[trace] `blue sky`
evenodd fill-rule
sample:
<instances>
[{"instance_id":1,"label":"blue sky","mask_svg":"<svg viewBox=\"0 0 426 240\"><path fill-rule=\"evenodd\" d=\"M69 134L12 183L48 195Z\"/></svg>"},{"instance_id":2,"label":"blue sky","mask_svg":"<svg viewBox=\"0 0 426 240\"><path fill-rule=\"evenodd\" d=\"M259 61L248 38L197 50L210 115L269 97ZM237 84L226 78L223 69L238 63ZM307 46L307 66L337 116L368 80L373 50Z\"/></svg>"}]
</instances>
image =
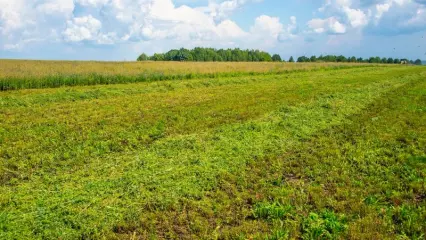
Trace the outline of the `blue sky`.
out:
<instances>
[{"instance_id":1,"label":"blue sky","mask_svg":"<svg viewBox=\"0 0 426 240\"><path fill-rule=\"evenodd\" d=\"M90 60L133 60L142 52L149 54L156 52L165 52L173 48L192 48L197 46L223 48L242 48L259 49L279 54L286 59L290 56L332 54L367 57L371 56L426 59L426 0L12 0L0 0L0 58Z\"/></svg>"}]
</instances>

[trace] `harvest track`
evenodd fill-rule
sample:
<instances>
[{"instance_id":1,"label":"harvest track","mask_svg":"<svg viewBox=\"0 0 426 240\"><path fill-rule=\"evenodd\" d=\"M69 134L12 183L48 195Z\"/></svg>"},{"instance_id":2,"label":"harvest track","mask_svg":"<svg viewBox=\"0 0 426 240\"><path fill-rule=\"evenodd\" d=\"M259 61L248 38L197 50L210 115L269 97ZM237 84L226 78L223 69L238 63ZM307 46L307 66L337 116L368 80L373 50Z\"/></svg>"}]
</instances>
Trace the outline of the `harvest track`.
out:
<instances>
[{"instance_id":1,"label":"harvest track","mask_svg":"<svg viewBox=\"0 0 426 240\"><path fill-rule=\"evenodd\" d=\"M425 238L426 200L426 68L410 66L335 65L323 66L296 64L302 71L279 71L281 65L263 65L259 70L240 70L259 73L230 76L217 74L214 78L203 78L202 73L189 80L170 80L121 84L0 91L0 239L70 239L207 238L241 239L252 238L284 239L288 238L325 239L419 239ZM2 79L22 79L18 70L9 67L9 74ZM208 62L212 73L223 72L224 66ZM51 76L47 74L28 78L42 80ZM188 66L183 63L179 74L188 72Z\"/></svg>"}]
</instances>

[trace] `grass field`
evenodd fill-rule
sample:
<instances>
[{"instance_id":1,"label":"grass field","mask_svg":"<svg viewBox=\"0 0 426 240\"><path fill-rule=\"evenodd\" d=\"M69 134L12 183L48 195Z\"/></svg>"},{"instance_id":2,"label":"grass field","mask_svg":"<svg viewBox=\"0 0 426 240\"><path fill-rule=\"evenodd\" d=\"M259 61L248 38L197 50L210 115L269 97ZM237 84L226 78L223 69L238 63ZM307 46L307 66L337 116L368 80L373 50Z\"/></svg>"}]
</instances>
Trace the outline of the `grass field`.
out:
<instances>
[{"instance_id":1,"label":"grass field","mask_svg":"<svg viewBox=\"0 0 426 240\"><path fill-rule=\"evenodd\" d=\"M426 228L426 67L402 66L286 64L204 63L148 63L142 66L135 63L77 63L7 61L1 67L2 80L9 82L30 79L33 84L54 75L62 76L101 73L127 76L138 75L139 67L155 72L163 71L170 75L194 73L191 79L149 81L136 83L48 88L66 85L39 85L44 89L28 89L32 85L22 85L21 90L3 89L0 98L0 239L351 239L425 239ZM134 70L120 70L124 65ZM27 65L27 72L18 70Z\"/></svg>"},{"instance_id":2,"label":"grass field","mask_svg":"<svg viewBox=\"0 0 426 240\"><path fill-rule=\"evenodd\" d=\"M262 75L269 75L282 74L299 71L311 71L373 66L368 64L354 63L303 63L305 64L285 63L237 62L218 62L214 63L196 62L106 62L50 61L30 61L0 60L0 91L10 90L25 89L53 88L64 86L76 86L106 84L129 83L172 80L185 80L197 78L211 78Z\"/></svg>"}]
</instances>

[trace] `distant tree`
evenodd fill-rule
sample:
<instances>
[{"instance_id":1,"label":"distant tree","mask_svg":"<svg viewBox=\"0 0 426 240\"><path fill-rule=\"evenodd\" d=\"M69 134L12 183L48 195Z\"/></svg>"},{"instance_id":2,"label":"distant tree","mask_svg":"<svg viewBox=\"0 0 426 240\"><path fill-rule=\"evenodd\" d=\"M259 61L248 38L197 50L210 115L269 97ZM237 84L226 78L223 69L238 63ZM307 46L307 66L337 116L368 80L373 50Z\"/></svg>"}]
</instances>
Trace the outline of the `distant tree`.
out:
<instances>
[{"instance_id":1,"label":"distant tree","mask_svg":"<svg viewBox=\"0 0 426 240\"><path fill-rule=\"evenodd\" d=\"M298 58L297 61L298 62L310 62L310 59L305 56L302 56Z\"/></svg>"},{"instance_id":2,"label":"distant tree","mask_svg":"<svg viewBox=\"0 0 426 240\"><path fill-rule=\"evenodd\" d=\"M176 61L177 57L179 53L179 50L173 49L171 50L166 53L165 52L164 59L166 61Z\"/></svg>"},{"instance_id":3,"label":"distant tree","mask_svg":"<svg viewBox=\"0 0 426 240\"><path fill-rule=\"evenodd\" d=\"M323 59L325 62L335 62L337 61L337 57L333 55L326 55L328 56L324 56Z\"/></svg>"},{"instance_id":4,"label":"distant tree","mask_svg":"<svg viewBox=\"0 0 426 240\"><path fill-rule=\"evenodd\" d=\"M137 59L137 61L145 61L149 60L149 57L144 53L142 53Z\"/></svg>"},{"instance_id":5,"label":"distant tree","mask_svg":"<svg viewBox=\"0 0 426 240\"><path fill-rule=\"evenodd\" d=\"M259 58L260 61L263 62L268 62L272 61L272 58L269 53L263 52L259 52L260 57Z\"/></svg>"},{"instance_id":6,"label":"distant tree","mask_svg":"<svg viewBox=\"0 0 426 240\"><path fill-rule=\"evenodd\" d=\"M338 62L347 62L347 58L344 56L341 55L337 57L336 60Z\"/></svg>"},{"instance_id":7,"label":"distant tree","mask_svg":"<svg viewBox=\"0 0 426 240\"><path fill-rule=\"evenodd\" d=\"M370 63L380 63L381 61L380 57L370 57L368 61Z\"/></svg>"},{"instance_id":8,"label":"distant tree","mask_svg":"<svg viewBox=\"0 0 426 240\"><path fill-rule=\"evenodd\" d=\"M272 56L272 61L277 62L281 62L282 60L280 56L281 55L275 54Z\"/></svg>"},{"instance_id":9,"label":"distant tree","mask_svg":"<svg viewBox=\"0 0 426 240\"><path fill-rule=\"evenodd\" d=\"M232 49L218 49L197 47L191 50L183 48L179 49L172 49L165 53L156 53L150 57L143 53L138 57L137 61L144 61L148 60L157 61L200 61L204 62L207 61L248 62L258 62L283 61L279 54L270 55L269 53L258 50L243 50L238 48ZM378 57L371 57L367 59L353 57L346 57L342 55L338 56L334 55L321 55L317 57L315 55L310 57L302 56L297 59L297 62L349 62L372 63L396 63L398 64L403 61L407 63L416 64L416 62L411 60L405 59L382 58ZM292 55L287 62L296 62Z\"/></svg>"},{"instance_id":10,"label":"distant tree","mask_svg":"<svg viewBox=\"0 0 426 240\"><path fill-rule=\"evenodd\" d=\"M164 55L164 54L155 53L154 55L150 57L150 60L155 61L164 61L165 56Z\"/></svg>"},{"instance_id":11,"label":"distant tree","mask_svg":"<svg viewBox=\"0 0 426 240\"><path fill-rule=\"evenodd\" d=\"M193 57L191 53L192 52L187 49L183 48L181 48L178 53L177 58L176 60L179 61L193 61Z\"/></svg>"},{"instance_id":12,"label":"distant tree","mask_svg":"<svg viewBox=\"0 0 426 240\"><path fill-rule=\"evenodd\" d=\"M420 59L416 59L414 63L416 65L422 65L422 61Z\"/></svg>"}]
</instances>

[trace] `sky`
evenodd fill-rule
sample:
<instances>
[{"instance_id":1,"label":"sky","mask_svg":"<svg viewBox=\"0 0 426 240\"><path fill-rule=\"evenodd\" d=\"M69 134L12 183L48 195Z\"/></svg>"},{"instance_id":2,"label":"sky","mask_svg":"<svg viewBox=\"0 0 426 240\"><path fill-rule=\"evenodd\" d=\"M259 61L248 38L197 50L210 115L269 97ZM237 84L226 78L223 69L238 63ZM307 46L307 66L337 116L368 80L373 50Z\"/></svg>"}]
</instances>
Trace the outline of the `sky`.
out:
<instances>
[{"instance_id":1,"label":"sky","mask_svg":"<svg viewBox=\"0 0 426 240\"><path fill-rule=\"evenodd\" d=\"M286 60L291 56L330 54L361 57L380 56L426 60L426 0L0 0L0 58L72 60L98 60L133 61L143 52L149 54L165 52L174 48L187 48L200 47L258 49L279 54Z\"/></svg>"}]
</instances>

